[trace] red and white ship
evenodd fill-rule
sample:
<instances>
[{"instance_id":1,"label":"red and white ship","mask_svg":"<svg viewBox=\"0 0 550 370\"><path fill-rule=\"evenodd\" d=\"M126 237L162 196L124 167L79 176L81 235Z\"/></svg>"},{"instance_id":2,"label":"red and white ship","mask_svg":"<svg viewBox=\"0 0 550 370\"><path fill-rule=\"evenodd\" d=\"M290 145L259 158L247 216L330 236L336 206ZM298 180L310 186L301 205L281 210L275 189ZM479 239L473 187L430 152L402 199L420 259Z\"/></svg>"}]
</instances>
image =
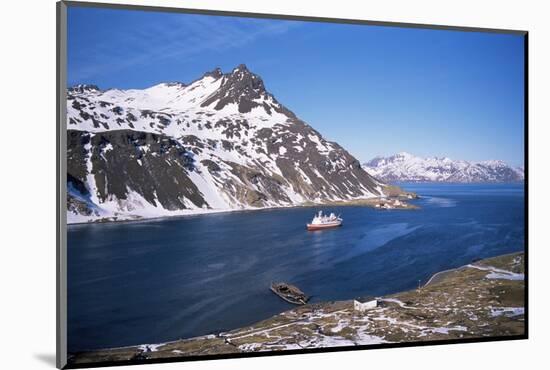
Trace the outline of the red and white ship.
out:
<instances>
[{"instance_id":1,"label":"red and white ship","mask_svg":"<svg viewBox=\"0 0 550 370\"><path fill-rule=\"evenodd\" d=\"M323 215L322 211L318 211L320 212L312 218L312 222L307 224L307 230L313 231L314 230L321 230L331 228L338 227L342 225L343 219L338 216L335 216L333 212L328 216Z\"/></svg>"}]
</instances>

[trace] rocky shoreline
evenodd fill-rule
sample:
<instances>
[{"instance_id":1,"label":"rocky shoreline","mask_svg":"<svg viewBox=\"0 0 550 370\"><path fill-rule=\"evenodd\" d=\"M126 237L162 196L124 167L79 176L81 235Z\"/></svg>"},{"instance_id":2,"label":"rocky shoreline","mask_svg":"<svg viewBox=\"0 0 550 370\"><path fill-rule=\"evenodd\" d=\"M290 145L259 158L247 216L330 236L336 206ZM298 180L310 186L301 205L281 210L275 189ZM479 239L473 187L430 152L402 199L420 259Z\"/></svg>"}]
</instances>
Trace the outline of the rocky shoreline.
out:
<instances>
[{"instance_id":1,"label":"rocky shoreline","mask_svg":"<svg viewBox=\"0 0 550 370\"><path fill-rule=\"evenodd\" d=\"M378 306L364 311L357 310L353 300L308 304L292 309L250 326L216 334L164 343L74 353L69 356L69 364L77 366L94 363L226 354L364 345L424 341L510 336L520 336L525 334L524 309L524 254L520 252L486 259L455 269L436 274L423 286L413 290L378 298Z\"/></svg>"},{"instance_id":2,"label":"rocky shoreline","mask_svg":"<svg viewBox=\"0 0 550 370\"><path fill-rule=\"evenodd\" d=\"M170 214L157 216L145 217L137 215L129 215L98 218L80 222L73 221L68 223L68 225L79 225L105 223L136 222L175 217L182 217L209 214L255 211L259 210L293 208L299 207L360 206L372 207L378 209L420 209L415 205L408 202L420 198L416 193L405 191L398 187L389 185L387 195L383 197L363 198L348 200L320 202L322 203L309 202L297 205L256 208L230 209L209 209L185 210L175 211Z\"/></svg>"}]
</instances>

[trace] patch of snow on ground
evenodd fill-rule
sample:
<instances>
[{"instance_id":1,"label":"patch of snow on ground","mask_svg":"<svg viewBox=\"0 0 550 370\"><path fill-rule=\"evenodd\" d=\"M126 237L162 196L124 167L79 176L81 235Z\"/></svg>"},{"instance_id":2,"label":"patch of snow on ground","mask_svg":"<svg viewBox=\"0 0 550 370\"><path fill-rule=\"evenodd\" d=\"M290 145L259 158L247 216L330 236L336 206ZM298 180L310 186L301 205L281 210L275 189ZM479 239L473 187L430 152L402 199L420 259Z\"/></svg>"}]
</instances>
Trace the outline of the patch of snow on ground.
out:
<instances>
[{"instance_id":1,"label":"patch of snow on ground","mask_svg":"<svg viewBox=\"0 0 550 370\"><path fill-rule=\"evenodd\" d=\"M456 331L465 331L469 330L465 327L463 326L455 326L453 327L447 327L431 328L427 329L429 330L436 333L445 334L449 334L449 331L453 330Z\"/></svg>"},{"instance_id":2,"label":"patch of snow on ground","mask_svg":"<svg viewBox=\"0 0 550 370\"><path fill-rule=\"evenodd\" d=\"M470 264L466 266L468 267L478 269L478 270L489 271L490 273L486 275L486 278L491 279L516 280L524 280L524 273L516 273L509 271L490 266L486 266L488 267L477 265Z\"/></svg>"},{"instance_id":3,"label":"patch of snow on ground","mask_svg":"<svg viewBox=\"0 0 550 370\"><path fill-rule=\"evenodd\" d=\"M256 351L261 349L262 345L263 344L257 343L249 343L238 346L238 348L239 350L245 352L251 352Z\"/></svg>"},{"instance_id":4,"label":"patch of snow on ground","mask_svg":"<svg viewBox=\"0 0 550 370\"><path fill-rule=\"evenodd\" d=\"M342 330L349 325L349 322L345 320L340 320L336 326L331 329L331 332L336 333L340 332Z\"/></svg>"},{"instance_id":5,"label":"patch of snow on ground","mask_svg":"<svg viewBox=\"0 0 550 370\"><path fill-rule=\"evenodd\" d=\"M490 307L490 313L492 317L504 316L508 317L512 317L522 315L524 315L524 307Z\"/></svg>"},{"instance_id":6,"label":"patch of snow on ground","mask_svg":"<svg viewBox=\"0 0 550 370\"><path fill-rule=\"evenodd\" d=\"M389 302L397 304L402 308L411 309L418 309L415 307L411 307L406 305L406 304L399 300L394 298L382 298L384 299L380 299L380 301L385 302Z\"/></svg>"},{"instance_id":7,"label":"patch of snow on ground","mask_svg":"<svg viewBox=\"0 0 550 370\"><path fill-rule=\"evenodd\" d=\"M158 351L158 348L165 345L167 343L162 343L158 344L143 344L137 347L141 350L144 352L154 352Z\"/></svg>"},{"instance_id":8,"label":"patch of snow on ground","mask_svg":"<svg viewBox=\"0 0 550 370\"><path fill-rule=\"evenodd\" d=\"M356 344L359 345L368 345L373 344L388 343L392 343L379 336L370 335L363 332L358 331L357 335Z\"/></svg>"}]
</instances>

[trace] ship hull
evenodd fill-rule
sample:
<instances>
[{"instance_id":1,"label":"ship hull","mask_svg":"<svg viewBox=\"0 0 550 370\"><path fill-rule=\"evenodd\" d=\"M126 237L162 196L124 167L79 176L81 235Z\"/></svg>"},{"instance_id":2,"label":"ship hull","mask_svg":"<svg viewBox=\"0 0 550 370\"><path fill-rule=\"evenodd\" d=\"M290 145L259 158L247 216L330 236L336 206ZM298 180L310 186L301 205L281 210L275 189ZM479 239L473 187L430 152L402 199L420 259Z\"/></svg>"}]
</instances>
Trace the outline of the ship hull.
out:
<instances>
[{"instance_id":1,"label":"ship hull","mask_svg":"<svg viewBox=\"0 0 550 370\"><path fill-rule=\"evenodd\" d=\"M321 230L334 228L338 227L342 225L342 222L332 222L334 223L320 224L307 224L306 226L309 231Z\"/></svg>"},{"instance_id":2,"label":"ship hull","mask_svg":"<svg viewBox=\"0 0 550 370\"><path fill-rule=\"evenodd\" d=\"M289 303L297 305L302 305L306 304L309 299L306 295L297 288L291 285L285 284L283 285L291 287L295 292L294 294L288 292L285 294L276 287L280 284L277 284L272 283L270 289L271 291L284 300Z\"/></svg>"}]
</instances>

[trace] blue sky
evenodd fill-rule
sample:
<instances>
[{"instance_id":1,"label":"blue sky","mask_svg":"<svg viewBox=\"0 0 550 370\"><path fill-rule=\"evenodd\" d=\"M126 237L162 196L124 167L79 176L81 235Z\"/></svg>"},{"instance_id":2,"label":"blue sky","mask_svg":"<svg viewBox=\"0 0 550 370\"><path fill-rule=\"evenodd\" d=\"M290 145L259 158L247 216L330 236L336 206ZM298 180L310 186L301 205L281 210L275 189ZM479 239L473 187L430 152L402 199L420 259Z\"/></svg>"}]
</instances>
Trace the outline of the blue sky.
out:
<instances>
[{"instance_id":1,"label":"blue sky","mask_svg":"<svg viewBox=\"0 0 550 370\"><path fill-rule=\"evenodd\" d=\"M261 76L267 88L277 99L330 140L336 141L363 162L375 156L405 151L422 156L446 156L457 159L476 160L501 159L513 165L523 165L523 108L523 37L514 35L372 26L257 19L77 7L68 9L68 84L93 83L102 88L142 88L166 81L190 82L218 66L226 73L242 62Z\"/></svg>"}]
</instances>

